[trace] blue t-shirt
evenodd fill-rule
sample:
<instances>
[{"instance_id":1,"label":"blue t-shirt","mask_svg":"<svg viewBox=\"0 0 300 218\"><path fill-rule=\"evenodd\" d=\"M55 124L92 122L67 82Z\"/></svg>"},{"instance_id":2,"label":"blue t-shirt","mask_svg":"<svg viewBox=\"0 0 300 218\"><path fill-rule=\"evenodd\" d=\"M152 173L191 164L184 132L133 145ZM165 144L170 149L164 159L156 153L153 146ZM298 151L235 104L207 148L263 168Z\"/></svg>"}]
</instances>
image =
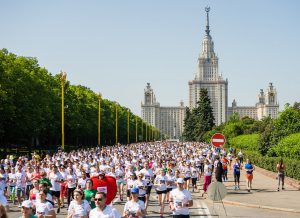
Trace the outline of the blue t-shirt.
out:
<instances>
[{"instance_id":1,"label":"blue t-shirt","mask_svg":"<svg viewBox=\"0 0 300 218\"><path fill-rule=\"evenodd\" d=\"M234 167L234 172L235 174L239 174L240 172L240 164L239 163L235 163L233 167Z\"/></svg>"},{"instance_id":2,"label":"blue t-shirt","mask_svg":"<svg viewBox=\"0 0 300 218\"><path fill-rule=\"evenodd\" d=\"M250 163L246 163L245 165L246 173L248 174L252 174L253 170L253 165Z\"/></svg>"}]
</instances>

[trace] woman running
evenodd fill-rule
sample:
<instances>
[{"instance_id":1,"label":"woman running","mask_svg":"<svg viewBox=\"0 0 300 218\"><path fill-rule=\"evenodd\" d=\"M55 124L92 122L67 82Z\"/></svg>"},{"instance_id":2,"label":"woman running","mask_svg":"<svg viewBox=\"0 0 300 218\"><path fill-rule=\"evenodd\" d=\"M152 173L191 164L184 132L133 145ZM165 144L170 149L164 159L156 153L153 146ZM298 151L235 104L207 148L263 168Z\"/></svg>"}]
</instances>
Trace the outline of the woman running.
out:
<instances>
[{"instance_id":1,"label":"woman running","mask_svg":"<svg viewBox=\"0 0 300 218\"><path fill-rule=\"evenodd\" d=\"M165 176L165 172L163 168L161 168L156 177L154 181L154 185L156 188L156 192L158 196L158 200L160 208L160 216L163 217L164 211L164 205L166 197L167 189L166 180L167 182L167 177Z\"/></svg>"},{"instance_id":2,"label":"woman running","mask_svg":"<svg viewBox=\"0 0 300 218\"><path fill-rule=\"evenodd\" d=\"M253 173L254 169L254 168L253 164L252 164L250 159L247 159L246 162L245 166L246 174L245 174L247 182L247 189L249 193L252 188Z\"/></svg>"}]
</instances>

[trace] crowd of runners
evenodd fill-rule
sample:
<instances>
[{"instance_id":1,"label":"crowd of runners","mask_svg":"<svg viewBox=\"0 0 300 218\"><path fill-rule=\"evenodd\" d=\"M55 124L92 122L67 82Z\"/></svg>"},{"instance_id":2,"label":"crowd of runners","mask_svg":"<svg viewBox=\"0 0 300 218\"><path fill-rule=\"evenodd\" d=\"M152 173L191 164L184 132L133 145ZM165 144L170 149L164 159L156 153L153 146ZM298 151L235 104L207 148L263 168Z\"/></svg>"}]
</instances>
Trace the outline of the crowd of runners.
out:
<instances>
[{"instance_id":1,"label":"crowd of runners","mask_svg":"<svg viewBox=\"0 0 300 218\"><path fill-rule=\"evenodd\" d=\"M173 217L189 217L189 207L193 206L193 202L191 192L201 192L204 196L211 181L227 182L228 169L232 169L235 185L233 189L240 189L240 171L244 168L246 170L247 188L250 193L254 168L249 159L243 166L243 155L241 151L237 152L231 148L227 150L213 147L204 143L152 142L127 145L120 145L79 150L68 153L60 151L52 155L39 156L34 154L30 157L22 156L14 160L8 156L7 159L1 160L0 179L0 204L9 210L9 203L18 205L22 212L21 217L55 218L60 212L61 208L68 207L68 217L73 218L78 217L82 218L95 217L146 217L150 196L154 194L159 206L158 213L161 218L167 213L172 213ZM107 194L93 189L93 182L90 178L97 175L100 179L108 175L116 178L117 191L116 196L121 201L126 201L122 215L111 205L105 205ZM199 186L199 182L202 177L204 186Z\"/></svg>"}]
</instances>

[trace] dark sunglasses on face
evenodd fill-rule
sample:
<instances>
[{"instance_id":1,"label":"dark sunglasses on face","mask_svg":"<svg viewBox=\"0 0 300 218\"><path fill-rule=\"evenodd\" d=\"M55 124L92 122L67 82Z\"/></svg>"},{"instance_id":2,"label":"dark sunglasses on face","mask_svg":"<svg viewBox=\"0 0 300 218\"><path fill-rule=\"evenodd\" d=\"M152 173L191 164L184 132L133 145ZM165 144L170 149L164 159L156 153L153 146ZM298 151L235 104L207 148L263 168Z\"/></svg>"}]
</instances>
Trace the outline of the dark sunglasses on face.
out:
<instances>
[{"instance_id":1,"label":"dark sunglasses on face","mask_svg":"<svg viewBox=\"0 0 300 218\"><path fill-rule=\"evenodd\" d=\"M102 201L104 199L100 198L96 198L93 200L98 201Z\"/></svg>"}]
</instances>

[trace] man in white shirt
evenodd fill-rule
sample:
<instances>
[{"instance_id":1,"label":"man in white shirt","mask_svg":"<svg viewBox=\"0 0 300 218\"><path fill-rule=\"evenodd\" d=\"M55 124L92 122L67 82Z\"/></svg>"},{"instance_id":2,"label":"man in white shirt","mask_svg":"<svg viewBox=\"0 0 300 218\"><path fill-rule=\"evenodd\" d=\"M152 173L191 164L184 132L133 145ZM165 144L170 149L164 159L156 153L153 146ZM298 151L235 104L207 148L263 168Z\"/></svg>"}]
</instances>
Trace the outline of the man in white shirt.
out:
<instances>
[{"instance_id":1,"label":"man in white shirt","mask_svg":"<svg viewBox=\"0 0 300 218\"><path fill-rule=\"evenodd\" d=\"M57 199L58 209L57 208L57 213L61 212L60 211L61 204L60 199L61 183L64 182L64 179L60 172L59 173L58 168L55 164L53 167L53 171L49 174L49 178L52 186L50 189L52 196L56 198L54 199Z\"/></svg>"},{"instance_id":2,"label":"man in white shirt","mask_svg":"<svg viewBox=\"0 0 300 218\"><path fill-rule=\"evenodd\" d=\"M173 218L189 218L189 207L193 206L193 202L191 194L189 191L183 188L184 184L184 180L182 178L178 178L177 181L177 188L171 191L170 196L170 207L173 214Z\"/></svg>"},{"instance_id":3,"label":"man in white shirt","mask_svg":"<svg viewBox=\"0 0 300 218\"><path fill-rule=\"evenodd\" d=\"M94 199L95 201L96 208L92 209L89 214L89 218L121 218L121 216L117 210L111 206L107 205L106 204L106 194L102 192L97 192Z\"/></svg>"},{"instance_id":4,"label":"man in white shirt","mask_svg":"<svg viewBox=\"0 0 300 218\"><path fill-rule=\"evenodd\" d=\"M25 195L26 179L26 175L24 171L23 172L22 167L20 164L18 167L18 170L15 175L16 184L17 196L18 201L19 205L19 208L21 208L21 197L25 199Z\"/></svg>"}]
</instances>

